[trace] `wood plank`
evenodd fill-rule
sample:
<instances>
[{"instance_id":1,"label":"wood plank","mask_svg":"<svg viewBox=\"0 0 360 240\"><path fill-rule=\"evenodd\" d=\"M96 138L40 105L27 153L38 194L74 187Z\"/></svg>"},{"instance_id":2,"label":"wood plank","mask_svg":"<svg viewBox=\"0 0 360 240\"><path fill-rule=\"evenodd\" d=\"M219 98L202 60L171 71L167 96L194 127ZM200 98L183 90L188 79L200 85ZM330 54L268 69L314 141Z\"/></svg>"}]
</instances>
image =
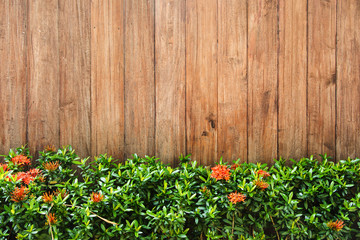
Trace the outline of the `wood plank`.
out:
<instances>
[{"instance_id":1,"label":"wood plank","mask_svg":"<svg viewBox=\"0 0 360 240\"><path fill-rule=\"evenodd\" d=\"M141 156L146 155L155 155L155 109L154 58L154 0L141 0L137 1L127 1L125 4L125 88L125 155L130 158L131 154L136 153Z\"/></svg>"},{"instance_id":2,"label":"wood plank","mask_svg":"<svg viewBox=\"0 0 360 240\"><path fill-rule=\"evenodd\" d=\"M219 156L223 156L224 160L229 161L241 158L242 163L247 161L247 67L247 1L243 0L224 0L218 1L218 35L219 41L218 46L219 50L218 81L218 118L219 122L218 131L218 152Z\"/></svg>"},{"instance_id":3,"label":"wood plank","mask_svg":"<svg viewBox=\"0 0 360 240\"><path fill-rule=\"evenodd\" d=\"M258 162L271 163L273 158L277 158L277 29L277 0L271 0L267 1L257 0L248 2L248 125L248 162Z\"/></svg>"},{"instance_id":4,"label":"wood plank","mask_svg":"<svg viewBox=\"0 0 360 240\"><path fill-rule=\"evenodd\" d=\"M43 149L44 145L52 144L59 146L59 77L59 53L58 30L58 0L50 0L48 1L28 1L29 6L28 15L29 13L28 37L27 41L28 47L28 76L29 80L28 91L28 139L32 152Z\"/></svg>"},{"instance_id":5,"label":"wood plank","mask_svg":"<svg viewBox=\"0 0 360 240\"><path fill-rule=\"evenodd\" d=\"M338 160L345 159L349 156L353 158L360 156L360 104L359 100L360 96L360 31L360 2L355 0L343 0L341 1L337 1L337 14L338 12L337 19L337 128L336 155Z\"/></svg>"},{"instance_id":6,"label":"wood plank","mask_svg":"<svg viewBox=\"0 0 360 240\"><path fill-rule=\"evenodd\" d=\"M186 1L186 120L187 142L187 153L192 153L192 159L197 161L204 165L209 165L214 163L217 159L217 136L218 122L217 103L218 99L217 68L217 24L218 20L217 11L217 0L200 0L198 1Z\"/></svg>"},{"instance_id":7,"label":"wood plank","mask_svg":"<svg viewBox=\"0 0 360 240\"><path fill-rule=\"evenodd\" d=\"M59 1L59 25L60 83L60 145L71 145L82 158L91 155L90 146L91 135L90 126L91 115L90 110L90 66L91 62L90 55L90 34L91 30L90 21L90 13L91 7L86 0L80 0L76 1Z\"/></svg>"},{"instance_id":8,"label":"wood plank","mask_svg":"<svg viewBox=\"0 0 360 240\"><path fill-rule=\"evenodd\" d=\"M6 154L12 148L18 147L26 143L26 55L26 34L27 12L27 1L7 1L0 1L0 57L1 61L0 68L0 120L0 154Z\"/></svg>"},{"instance_id":9,"label":"wood plank","mask_svg":"<svg viewBox=\"0 0 360 240\"><path fill-rule=\"evenodd\" d=\"M156 102L156 150L155 155L161 159L164 163L171 163L175 166L178 161L179 154L185 154L186 149L185 144L185 45L185 1L171 0L155 0L155 50Z\"/></svg>"},{"instance_id":10,"label":"wood plank","mask_svg":"<svg viewBox=\"0 0 360 240\"><path fill-rule=\"evenodd\" d=\"M114 0L109 1L93 0L91 6L91 113L91 148L92 155L107 153L117 158L123 159L124 151L124 60L124 28L123 24L124 18L123 9L124 5L124 1Z\"/></svg>"},{"instance_id":11,"label":"wood plank","mask_svg":"<svg viewBox=\"0 0 360 240\"><path fill-rule=\"evenodd\" d=\"M307 120L306 116L307 112L307 87L307 32L307 2L294 0L279 0L279 64L279 113L278 126L279 156L288 159L288 158L299 159L307 155Z\"/></svg>"},{"instance_id":12,"label":"wood plank","mask_svg":"<svg viewBox=\"0 0 360 240\"><path fill-rule=\"evenodd\" d=\"M332 157L335 153L335 118L336 114L335 97L336 80L335 59L336 33L336 0L328 1L310 1L308 8L308 89L308 151L309 155L316 155L326 153Z\"/></svg>"}]
</instances>

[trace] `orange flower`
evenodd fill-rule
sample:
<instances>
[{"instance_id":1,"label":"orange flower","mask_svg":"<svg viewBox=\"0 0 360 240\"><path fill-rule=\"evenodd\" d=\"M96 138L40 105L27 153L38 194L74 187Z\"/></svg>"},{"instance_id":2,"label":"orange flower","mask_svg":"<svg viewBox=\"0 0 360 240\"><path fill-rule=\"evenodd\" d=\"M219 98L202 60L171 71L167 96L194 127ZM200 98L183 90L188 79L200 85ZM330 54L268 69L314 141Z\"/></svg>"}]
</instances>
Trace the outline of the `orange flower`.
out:
<instances>
[{"instance_id":1,"label":"orange flower","mask_svg":"<svg viewBox=\"0 0 360 240\"><path fill-rule=\"evenodd\" d=\"M49 162L43 163L43 166L46 170L51 171L55 171L60 165L58 161L54 162Z\"/></svg>"},{"instance_id":2,"label":"orange flower","mask_svg":"<svg viewBox=\"0 0 360 240\"><path fill-rule=\"evenodd\" d=\"M10 160L12 161L14 165L18 165L20 166L25 165L27 165L25 164L30 165L30 159L25 156L21 155L18 155L14 157Z\"/></svg>"},{"instance_id":3,"label":"orange flower","mask_svg":"<svg viewBox=\"0 0 360 240\"><path fill-rule=\"evenodd\" d=\"M49 152L55 152L56 150L55 146L53 145L47 145L46 147L45 145L44 151Z\"/></svg>"},{"instance_id":4,"label":"orange flower","mask_svg":"<svg viewBox=\"0 0 360 240\"><path fill-rule=\"evenodd\" d=\"M66 191L66 189L61 190L57 189L54 193L55 196L58 196L60 194L62 199L64 199L68 194Z\"/></svg>"},{"instance_id":5,"label":"orange flower","mask_svg":"<svg viewBox=\"0 0 360 240\"><path fill-rule=\"evenodd\" d=\"M42 197L44 202L47 203L54 201L53 200L53 195L49 193L44 193Z\"/></svg>"},{"instance_id":6,"label":"orange flower","mask_svg":"<svg viewBox=\"0 0 360 240\"><path fill-rule=\"evenodd\" d=\"M35 177L39 175L40 173L41 175L41 170L40 170L36 168L32 168L34 169L30 169L28 172L28 174L29 174L33 177Z\"/></svg>"},{"instance_id":7,"label":"orange flower","mask_svg":"<svg viewBox=\"0 0 360 240\"><path fill-rule=\"evenodd\" d=\"M92 203L93 202L99 202L103 200L104 196L100 193L95 193L93 192L91 196Z\"/></svg>"},{"instance_id":8,"label":"orange flower","mask_svg":"<svg viewBox=\"0 0 360 240\"><path fill-rule=\"evenodd\" d=\"M243 194L239 193L237 193L237 191L234 192L229 194L228 197L229 201L233 203L234 204L236 204L238 202L244 202L246 198L247 197Z\"/></svg>"},{"instance_id":9,"label":"orange flower","mask_svg":"<svg viewBox=\"0 0 360 240\"><path fill-rule=\"evenodd\" d=\"M230 179L230 169L226 168L228 167L224 165L218 165L215 167L211 168L213 172L212 171L211 177L217 179L215 180L219 180L223 179L227 181Z\"/></svg>"},{"instance_id":10,"label":"orange flower","mask_svg":"<svg viewBox=\"0 0 360 240\"><path fill-rule=\"evenodd\" d=\"M29 172L19 172L17 176L17 180L21 180L27 185L29 185L32 180L33 182L34 178Z\"/></svg>"},{"instance_id":11,"label":"orange flower","mask_svg":"<svg viewBox=\"0 0 360 240\"><path fill-rule=\"evenodd\" d=\"M0 164L0 168L2 168L4 172L7 170L8 165L6 164Z\"/></svg>"},{"instance_id":12,"label":"orange flower","mask_svg":"<svg viewBox=\"0 0 360 240\"><path fill-rule=\"evenodd\" d=\"M256 186L262 190L266 189L269 185L269 184L264 181L260 180L257 180L254 182Z\"/></svg>"},{"instance_id":13,"label":"orange flower","mask_svg":"<svg viewBox=\"0 0 360 240\"><path fill-rule=\"evenodd\" d=\"M55 213L49 213L47 216L46 214L47 218L46 225L49 225L50 222L50 225L55 225L57 222L57 220L54 214Z\"/></svg>"},{"instance_id":14,"label":"orange flower","mask_svg":"<svg viewBox=\"0 0 360 240\"><path fill-rule=\"evenodd\" d=\"M234 170L241 165L237 164L233 164L231 167L232 170Z\"/></svg>"},{"instance_id":15,"label":"orange flower","mask_svg":"<svg viewBox=\"0 0 360 240\"><path fill-rule=\"evenodd\" d=\"M270 176L271 175L267 172L263 170L258 170L257 173L258 175L264 177L265 178Z\"/></svg>"},{"instance_id":16,"label":"orange flower","mask_svg":"<svg viewBox=\"0 0 360 240\"><path fill-rule=\"evenodd\" d=\"M25 200L25 197L26 199L28 192L29 194L29 190L25 187L23 186L20 188L15 187L15 190L10 194L12 195L11 200L15 202L19 202Z\"/></svg>"},{"instance_id":17,"label":"orange flower","mask_svg":"<svg viewBox=\"0 0 360 240\"><path fill-rule=\"evenodd\" d=\"M327 223L327 226L331 229L336 231L340 231L344 226L344 222L341 220L336 220L335 222L331 221Z\"/></svg>"}]
</instances>

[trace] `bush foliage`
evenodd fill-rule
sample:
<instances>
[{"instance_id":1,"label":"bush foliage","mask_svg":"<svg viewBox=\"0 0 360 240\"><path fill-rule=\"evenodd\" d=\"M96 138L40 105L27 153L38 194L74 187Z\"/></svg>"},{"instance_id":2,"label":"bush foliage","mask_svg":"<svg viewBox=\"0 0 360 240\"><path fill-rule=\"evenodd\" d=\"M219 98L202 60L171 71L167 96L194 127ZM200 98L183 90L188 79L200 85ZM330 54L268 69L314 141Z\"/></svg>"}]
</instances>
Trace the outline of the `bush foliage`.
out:
<instances>
[{"instance_id":1,"label":"bush foliage","mask_svg":"<svg viewBox=\"0 0 360 240\"><path fill-rule=\"evenodd\" d=\"M92 158L80 159L70 145L57 150L50 146L40 153L37 161L31 161L27 147L22 147L10 151L4 158L5 163L0 165L0 239L194 239L360 239L360 233L360 183L360 159L349 159L334 163L325 155L318 160L312 157L294 161L277 160L271 168L265 164L242 163L238 160L230 165L221 161L213 168L198 165L187 156L181 156L179 166L175 168L165 165L153 157L140 158L136 155L122 163L105 154Z\"/></svg>"}]
</instances>

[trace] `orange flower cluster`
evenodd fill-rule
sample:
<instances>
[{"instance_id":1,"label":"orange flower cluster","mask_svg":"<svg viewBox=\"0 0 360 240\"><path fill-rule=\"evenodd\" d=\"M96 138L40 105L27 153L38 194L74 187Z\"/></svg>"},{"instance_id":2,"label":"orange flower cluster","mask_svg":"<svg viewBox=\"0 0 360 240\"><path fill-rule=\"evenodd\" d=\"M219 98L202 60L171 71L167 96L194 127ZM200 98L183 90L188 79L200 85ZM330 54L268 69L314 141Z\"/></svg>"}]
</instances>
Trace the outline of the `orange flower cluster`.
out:
<instances>
[{"instance_id":1,"label":"orange flower cluster","mask_svg":"<svg viewBox=\"0 0 360 240\"><path fill-rule=\"evenodd\" d=\"M4 172L7 170L8 165L6 164L0 164L0 168L2 168Z\"/></svg>"},{"instance_id":2,"label":"orange flower cluster","mask_svg":"<svg viewBox=\"0 0 360 240\"><path fill-rule=\"evenodd\" d=\"M47 145L46 147L45 145L44 151L49 152L55 152L56 150L55 146L53 145Z\"/></svg>"},{"instance_id":3,"label":"orange flower cluster","mask_svg":"<svg viewBox=\"0 0 360 240\"><path fill-rule=\"evenodd\" d=\"M232 170L234 170L241 165L237 164L233 164L231 167Z\"/></svg>"},{"instance_id":4,"label":"orange flower cluster","mask_svg":"<svg viewBox=\"0 0 360 240\"><path fill-rule=\"evenodd\" d=\"M257 173L258 175L265 178L270 176L271 175L267 172L263 170L258 170Z\"/></svg>"},{"instance_id":5,"label":"orange flower cluster","mask_svg":"<svg viewBox=\"0 0 360 240\"><path fill-rule=\"evenodd\" d=\"M99 202L103 200L104 196L100 193L94 193L94 191L91 195L91 198L92 202Z\"/></svg>"},{"instance_id":6,"label":"orange flower cluster","mask_svg":"<svg viewBox=\"0 0 360 240\"><path fill-rule=\"evenodd\" d=\"M22 166L25 165L30 165L30 159L25 156L21 155L18 155L14 157L10 160L14 163L12 164Z\"/></svg>"},{"instance_id":7,"label":"orange flower cluster","mask_svg":"<svg viewBox=\"0 0 360 240\"><path fill-rule=\"evenodd\" d=\"M47 218L46 225L49 225L50 222L50 225L55 225L57 222L57 220L54 213L49 213L47 216L46 214Z\"/></svg>"},{"instance_id":8,"label":"orange flower cluster","mask_svg":"<svg viewBox=\"0 0 360 240\"><path fill-rule=\"evenodd\" d=\"M51 171L55 171L60 165L58 161L54 162L49 162L43 163L43 166L46 170Z\"/></svg>"},{"instance_id":9,"label":"orange flower cluster","mask_svg":"<svg viewBox=\"0 0 360 240\"><path fill-rule=\"evenodd\" d=\"M256 186L262 190L266 189L269 185L269 184L264 181L260 180L257 180L254 182Z\"/></svg>"},{"instance_id":10,"label":"orange flower cluster","mask_svg":"<svg viewBox=\"0 0 360 240\"><path fill-rule=\"evenodd\" d=\"M54 196L58 196L60 194L62 199L64 199L67 195L68 197L68 192L67 194L66 189L62 190L57 189L54 193Z\"/></svg>"},{"instance_id":11,"label":"orange flower cluster","mask_svg":"<svg viewBox=\"0 0 360 240\"><path fill-rule=\"evenodd\" d=\"M47 203L54 201L53 200L53 194L48 193L44 193L42 197L44 202Z\"/></svg>"},{"instance_id":12,"label":"orange flower cluster","mask_svg":"<svg viewBox=\"0 0 360 240\"><path fill-rule=\"evenodd\" d=\"M12 197L11 195L11 200L15 202L20 202L26 199L27 195L29 192L29 190L25 187L23 186L20 188L15 187L15 190L11 193Z\"/></svg>"},{"instance_id":13,"label":"orange flower cluster","mask_svg":"<svg viewBox=\"0 0 360 240\"><path fill-rule=\"evenodd\" d=\"M327 223L327 226L331 229L336 231L340 231L344 226L344 222L341 220L336 220L335 222L331 221Z\"/></svg>"},{"instance_id":14,"label":"orange flower cluster","mask_svg":"<svg viewBox=\"0 0 360 240\"><path fill-rule=\"evenodd\" d=\"M29 185L31 181L34 181L35 177L41 174L41 170L37 169L31 169L27 172L21 172L17 173L15 182L20 180L27 185ZM11 181L11 179L8 175L6 178L6 180Z\"/></svg>"},{"instance_id":15,"label":"orange flower cluster","mask_svg":"<svg viewBox=\"0 0 360 240\"><path fill-rule=\"evenodd\" d=\"M236 204L238 202L244 202L246 198L246 196L245 195L241 193L237 193L237 191L234 192L229 194L228 197L229 201L233 203L234 204Z\"/></svg>"},{"instance_id":16,"label":"orange flower cluster","mask_svg":"<svg viewBox=\"0 0 360 240\"><path fill-rule=\"evenodd\" d=\"M215 180L219 180L223 179L227 181L230 179L230 169L225 165L218 165L215 167L211 168L213 172L212 171L211 177L217 179Z\"/></svg>"}]
</instances>

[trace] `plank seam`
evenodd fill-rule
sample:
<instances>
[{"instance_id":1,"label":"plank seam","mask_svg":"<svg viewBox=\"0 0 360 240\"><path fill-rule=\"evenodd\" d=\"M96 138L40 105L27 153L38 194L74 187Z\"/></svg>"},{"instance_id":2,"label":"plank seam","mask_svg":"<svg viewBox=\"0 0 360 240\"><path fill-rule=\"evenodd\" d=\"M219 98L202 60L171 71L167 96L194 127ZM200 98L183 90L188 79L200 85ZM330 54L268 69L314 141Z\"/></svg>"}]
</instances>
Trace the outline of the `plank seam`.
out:
<instances>
[{"instance_id":1,"label":"plank seam","mask_svg":"<svg viewBox=\"0 0 360 240\"><path fill-rule=\"evenodd\" d=\"M246 127L246 135L247 133L246 140L247 144L246 145L246 162L249 163L249 77L248 73L249 69L248 58L248 47L249 35L248 28L249 30L248 23L249 25L248 16L248 1L246 1L246 34L247 32L246 41L246 76L247 88L246 107L246 115L247 117L246 122L247 120Z\"/></svg>"},{"instance_id":2,"label":"plank seam","mask_svg":"<svg viewBox=\"0 0 360 240\"><path fill-rule=\"evenodd\" d=\"M156 103L156 48L156 24L156 2L157 1L153 0L153 24L153 42L154 40L153 49L153 56L154 64L153 73L153 77L154 91L153 89L154 97L153 99L154 103L154 131L153 141L152 147L154 156L155 156L157 152L156 145L156 118L157 114Z\"/></svg>"},{"instance_id":3,"label":"plank seam","mask_svg":"<svg viewBox=\"0 0 360 240\"><path fill-rule=\"evenodd\" d=\"M26 31L25 50L26 54L25 55L25 61L26 67L25 65L26 71L25 75L26 77L25 81L26 92L26 96L25 105L26 103L25 110L26 119L25 124L26 124L25 129L26 133L25 134L25 139L27 145L29 142L29 121L28 123L29 117L29 79L30 81L29 73L30 75L29 66L29 62L28 64L29 58L29 44L28 42L30 38L29 37L29 21L30 23L29 16L30 16L29 11L29 3L27 0L26 5Z\"/></svg>"},{"instance_id":4,"label":"plank seam","mask_svg":"<svg viewBox=\"0 0 360 240\"><path fill-rule=\"evenodd\" d=\"M277 117L276 122L276 158L279 158L279 77L280 79L279 72L279 68L280 48L280 8L280 1L277 1L277 15L276 38L277 52L276 67L277 71L276 76L277 76L276 83L276 112L277 110L276 117Z\"/></svg>"},{"instance_id":5,"label":"plank seam","mask_svg":"<svg viewBox=\"0 0 360 240\"><path fill-rule=\"evenodd\" d=\"M126 161L127 157L126 137L126 115L125 117L126 111L126 96L125 92L126 88L126 63L125 59L126 53L126 46L125 48L126 40L126 1L124 0L123 5L124 5L123 8L123 41L123 74L123 98L124 110L123 114L124 118L124 134L123 139L124 143L123 156L124 161Z\"/></svg>"},{"instance_id":6,"label":"plank seam","mask_svg":"<svg viewBox=\"0 0 360 240\"><path fill-rule=\"evenodd\" d=\"M309 145L310 127L310 121L309 112L308 101L309 103L308 94L308 82L309 70L308 66L309 58L309 17L309 1L307 0L306 13L306 53L307 57L306 62L306 121L307 125L306 136L306 152L307 158L309 155Z\"/></svg>"}]
</instances>

